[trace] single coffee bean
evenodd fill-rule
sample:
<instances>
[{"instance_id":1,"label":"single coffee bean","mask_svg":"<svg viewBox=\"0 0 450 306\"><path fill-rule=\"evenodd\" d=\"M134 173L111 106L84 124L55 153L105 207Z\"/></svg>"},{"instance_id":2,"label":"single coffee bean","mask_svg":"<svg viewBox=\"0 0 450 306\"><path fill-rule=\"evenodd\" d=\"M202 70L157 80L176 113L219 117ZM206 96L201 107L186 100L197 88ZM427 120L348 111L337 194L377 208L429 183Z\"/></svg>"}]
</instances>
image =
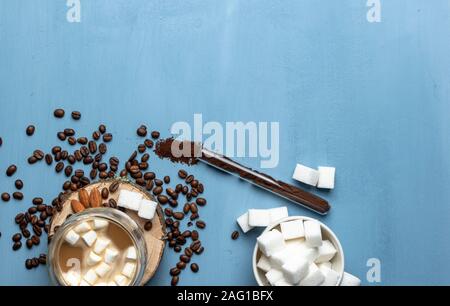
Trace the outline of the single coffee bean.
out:
<instances>
[{"instance_id":1,"label":"single coffee bean","mask_svg":"<svg viewBox=\"0 0 450 306\"><path fill-rule=\"evenodd\" d=\"M86 137L80 137L77 139L77 143L82 145L86 145L88 142L88 138Z\"/></svg>"},{"instance_id":2,"label":"single coffee bean","mask_svg":"<svg viewBox=\"0 0 450 306\"><path fill-rule=\"evenodd\" d=\"M102 189L101 194L102 198L106 200L107 199L109 198L109 192L108 187L107 189L106 187Z\"/></svg>"},{"instance_id":3,"label":"single coffee bean","mask_svg":"<svg viewBox=\"0 0 450 306\"><path fill-rule=\"evenodd\" d=\"M28 238L32 235L31 234L29 230L25 228L23 230L22 228L22 233L23 237Z\"/></svg>"},{"instance_id":4,"label":"single coffee bean","mask_svg":"<svg viewBox=\"0 0 450 306\"><path fill-rule=\"evenodd\" d=\"M201 183L199 183L198 187L196 189L198 193L202 194L204 191L204 185Z\"/></svg>"},{"instance_id":5,"label":"single coffee bean","mask_svg":"<svg viewBox=\"0 0 450 306\"><path fill-rule=\"evenodd\" d=\"M113 208L117 208L117 204L116 200L112 199L109 199L108 201L109 207Z\"/></svg>"},{"instance_id":6,"label":"single coffee bean","mask_svg":"<svg viewBox=\"0 0 450 306\"><path fill-rule=\"evenodd\" d=\"M58 174L59 173L64 169L64 163L62 162L58 162L56 166L55 165L55 170Z\"/></svg>"},{"instance_id":7,"label":"single coffee bean","mask_svg":"<svg viewBox=\"0 0 450 306\"><path fill-rule=\"evenodd\" d=\"M67 138L66 134L63 132L58 132L57 134L57 138L61 141L65 141Z\"/></svg>"},{"instance_id":8,"label":"single coffee bean","mask_svg":"<svg viewBox=\"0 0 450 306\"><path fill-rule=\"evenodd\" d=\"M196 204L200 206L205 206L207 203L206 199L202 198L197 198L196 200Z\"/></svg>"},{"instance_id":9,"label":"single coffee bean","mask_svg":"<svg viewBox=\"0 0 450 306\"><path fill-rule=\"evenodd\" d=\"M163 190L162 187L158 186L153 189L153 194L155 195L159 195L161 194Z\"/></svg>"},{"instance_id":10,"label":"single coffee bean","mask_svg":"<svg viewBox=\"0 0 450 306\"><path fill-rule=\"evenodd\" d=\"M191 237L193 241L197 241L199 239L199 235L198 231L194 230L193 230L191 234Z\"/></svg>"},{"instance_id":11,"label":"single coffee bean","mask_svg":"<svg viewBox=\"0 0 450 306\"><path fill-rule=\"evenodd\" d=\"M147 134L147 129L143 126L142 126L138 128L137 131L137 135L141 137L145 137Z\"/></svg>"},{"instance_id":12,"label":"single coffee bean","mask_svg":"<svg viewBox=\"0 0 450 306\"><path fill-rule=\"evenodd\" d=\"M176 276L180 274L181 273L180 269L176 268L172 268L170 271L170 275L172 276Z\"/></svg>"},{"instance_id":13,"label":"single coffee bean","mask_svg":"<svg viewBox=\"0 0 450 306\"><path fill-rule=\"evenodd\" d=\"M177 276L173 276L171 280L171 286L177 286L177 285L179 282L179 277Z\"/></svg>"},{"instance_id":14,"label":"single coffee bean","mask_svg":"<svg viewBox=\"0 0 450 306\"><path fill-rule=\"evenodd\" d=\"M180 220L184 219L184 215L185 217L184 213L180 212L175 212L173 215L174 218L178 220Z\"/></svg>"},{"instance_id":15,"label":"single coffee bean","mask_svg":"<svg viewBox=\"0 0 450 306\"><path fill-rule=\"evenodd\" d=\"M45 160L47 164L47 165L51 165L53 163L53 159L52 155L48 154L45 155Z\"/></svg>"},{"instance_id":16,"label":"single coffee bean","mask_svg":"<svg viewBox=\"0 0 450 306\"><path fill-rule=\"evenodd\" d=\"M94 131L92 135L92 139L96 140L95 141L99 140L101 136L100 132L96 131Z\"/></svg>"},{"instance_id":17,"label":"single coffee bean","mask_svg":"<svg viewBox=\"0 0 450 306\"><path fill-rule=\"evenodd\" d=\"M195 253L195 254L199 255L203 253L204 249L204 247L202 246L196 250Z\"/></svg>"},{"instance_id":18,"label":"single coffee bean","mask_svg":"<svg viewBox=\"0 0 450 306\"><path fill-rule=\"evenodd\" d=\"M192 271L192 272L197 273L199 270L199 268L198 264L194 263L192 263L190 267Z\"/></svg>"},{"instance_id":19,"label":"single coffee bean","mask_svg":"<svg viewBox=\"0 0 450 306\"><path fill-rule=\"evenodd\" d=\"M168 203L169 200L167 196L163 195L158 195L157 198L159 202L159 203L163 205Z\"/></svg>"},{"instance_id":20,"label":"single coffee bean","mask_svg":"<svg viewBox=\"0 0 450 306\"><path fill-rule=\"evenodd\" d=\"M166 208L165 207L164 212L167 217L171 217L173 214L173 213L172 209L168 208Z\"/></svg>"},{"instance_id":21,"label":"single coffee bean","mask_svg":"<svg viewBox=\"0 0 450 306\"><path fill-rule=\"evenodd\" d=\"M43 204L44 200L42 199L44 198L36 197L32 199L32 202L34 205L38 205Z\"/></svg>"},{"instance_id":22,"label":"single coffee bean","mask_svg":"<svg viewBox=\"0 0 450 306\"><path fill-rule=\"evenodd\" d=\"M15 192L13 193L13 197L15 200L19 200L19 201L23 200L24 196L22 192Z\"/></svg>"},{"instance_id":23,"label":"single coffee bean","mask_svg":"<svg viewBox=\"0 0 450 306\"><path fill-rule=\"evenodd\" d=\"M31 237L31 239L34 245L36 245L36 246L40 244L40 238L38 236L34 235Z\"/></svg>"},{"instance_id":24,"label":"single coffee bean","mask_svg":"<svg viewBox=\"0 0 450 306\"><path fill-rule=\"evenodd\" d=\"M152 140L148 139L147 138L144 142L144 144L146 147L151 149L152 147L153 149L154 143Z\"/></svg>"},{"instance_id":25,"label":"single coffee bean","mask_svg":"<svg viewBox=\"0 0 450 306\"><path fill-rule=\"evenodd\" d=\"M74 137L70 136L67 140L69 145L73 146L77 143L77 139Z\"/></svg>"},{"instance_id":26,"label":"single coffee bean","mask_svg":"<svg viewBox=\"0 0 450 306\"><path fill-rule=\"evenodd\" d=\"M147 221L144 225L145 232L146 231L150 231L152 228L152 221Z\"/></svg>"},{"instance_id":27,"label":"single coffee bean","mask_svg":"<svg viewBox=\"0 0 450 306\"><path fill-rule=\"evenodd\" d=\"M21 190L23 188L24 184L22 180L19 179L15 181L15 185L16 189Z\"/></svg>"},{"instance_id":28,"label":"single coffee bean","mask_svg":"<svg viewBox=\"0 0 450 306\"><path fill-rule=\"evenodd\" d=\"M160 132L156 131L154 131L151 133L151 137L154 139L158 139L160 136Z\"/></svg>"},{"instance_id":29,"label":"single coffee bean","mask_svg":"<svg viewBox=\"0 0 450 306\"><path fill-rule=\"evenodd\" d=\"M189 184L194 180L194 176L193 175L189 175L185 180L186 183Z\"/></svg>"},{"instance_id":30,"label":"single coffee bean","mask_svg":"<svg viewBox=\"0 0 450 306\"><path fill-rule=\"evenodd\" d=\"M183 208L183 212L186 214L189 213L190 209L190 204L188 203L186 203Z\"/></svg>"},{"instance_id":31,"label":"single coffee bean","mask_svg":"<svg viewBox=\"0 0 450 306\"><path fill-rule=\"evenodd\" d=\"M197 213L193 213L192 215L191 213L190 219L191 221L195 220L199 218L199 214Z\"/></svg>"},{"instance_id":32,"label":"single coffee bean","mask_svg":"<svg viewBox=\"0 0 450 306\"><path fill-rule=\"evenodd\" d=\"M192 233L190 230L186 230L181 234L184 238L188 238L191 237Z\"/></svg>"},{"instance_id":33,"label":"single coffee bean","mask_svg":"<svg viewBox=\"0 0 450 306\"><path fill-rule=\"evenodd\" d=\"M103 135L103 141L106 143L110 142L111 140L112 142L113 137L111 133L107 133Z\"/></svg>"},{"instance_id":34,"label":"single coffee bean","mask_svg":"<svg viewBox=\"0 0 450 306\"><path fill-rule=\"evenodd\" d=\"M33 258L32 261L33 268L35 268L39 266L39 263L38 258Z\"/></svg>"},{"instance_id":35,"label":"single coffee bean","mask_svg":"<svg viewBox=\"0 0 450 306\"><path fill-rule=\"evenodd\" d=\"M105 133L107 129L105 125L103 124L101 124L98 129L101 134L104 134Z\"/></svg>"},{"instance_id":36,"label":"single coffee bean","mask_svg":"<svg viewBox=\"0 0 450 306\"><path fill-rule=\"evenodd\" d=\"M81 118L81 113L78 111L73 111L71 115L72 117L72 119L76 120L80 120Z\"/></svg>"},{"instance_id":37,"label":"single coffee bean","mask_svg":"<svg viewBox=\"0 0 450 306\"><path fill-rule=\"evenodd\" d=\"M165 176L163 180L164 180L164 183L169 184L170 182L170 177L169 176Z\"/></svg>"},{"instance_id":38,"label":"single coffee bean","mask_svg":"<svg viewBox=\"0 0 450 306\"><path fill-rule=\"evenodd\" d=\"M6 175L9 177L13 176L16 172L17 170L17 166L15 165L11 165L7 168L6 173Z\"/></svg>"},{"instance_id":39,"label":"single coffee bean","mask_svg":"<svg viewBox=\"0 0 450 306\"><path fill-rule=\"evenodd\" d=\"M26 129L26 133L28 136L32 136L34 134L35 130L35 126L33 125L29 125Z\"/></svg>"},{"instance_id":40,"label":"single coffee bean","mask_svg":"<svg viewBox=\"0 0 450 306\"><path fill-rule=\"evenodd\" d=\"M185 255L181 255L180 257L180 261L184 262L185 263L189 263L191 259L190 257Z\"/></svg>"},{"instance_id":41,"label":"single coffee bean","mask_svg":"<svg viewBox=\"0 0 450 306\"><path fill-rule=\"evenodd\" d=\"M22 244L19 240L17 243L16 241L13 245L12 249L15 251L19 250L22 246Z\"/></svg>"},{"instance_id":42,"label":"single coffee bean","mask_svg":"<svg viewBox=\"0 0 450 306\"><path fill-rule=\"evenodd\" d=\"M112 193L118 192L117 191L120 185L120 182L118 181L113 182L110 186L109 189L109 191Z\"/></svg>"},{"instance_id":43,"label":"single coffee bean","mask_svg":"<svg viewBox=\"0 0 450 306\"><path fill-rule=\"evenodd\" d=\"M184 170L180 170L178 171L178 175L181 179L185 179L187 176L188 175L186 171Z\"/></svg>"},{"instance_id":44,"label":"single coffee bean","mask_svg":"<svg viewBox=\"0 0 450 306\"><path fill-rule=\"evenodd\" d=\"M40 264L42 265L46 265L47 261L47 255L45 254L40 254L39 258L38 259Z\"/></svg>"},{"instance_id":45,"label":"single coffee bean","mask_svg":"<svg viewBox=\"0 0 450 306\"><path fill-rule=\"evenodd\" d=\"M16 215L15 218L15 222L16 224L20 224L24 219L25 218L25 214L24 213L20 213Z\"/></svg>"},{"instance_id":46,"label":"single coffee bean","mask_svg":"<svg viewBox=\"0 0 450 306\"><path fill-rule=\"evenodd\" d=\"M63 129L65 130L63 131L65 135L69 137L70 136L74 136L76 134L74 129L69 128L65 128L67 129Z\"/></svg>"},{"instance_id":47,"label":"single coffee bean","mask_svg":"<svg viewBox=\"0 0 450 306\"><path fill-rule=\"evenodd\" d=\"M108 167L109 166L105 163L101 163L99 164L98 165L98 170L104 172L102 171L107 171Z\"/></svg>"},{"instance_id":48,"label":"single coffee bean","mask_svg":"<svg viewBox=\"0 0 450 306\"><path fill-rule=\"evenodd\" d=\"M28 211L28 213L32 215L36 213L37 211L37 206L32 206L34 207L29 207L27 211Z\"/></svg>"},{"instance_id":49,"label":"single coffee bean","mask_svg":"<svg viewBox=\"0 0 450 306\"><path fill-rule=\"evenodd\" d=\"M83 160L83 164L88 165L93 163L94 161L92 157L90 156L86 156Z\"/></svg>"},{"instance_id":50,"label":"single coffee bean","mask_svg":"<svg viewBox=\"0 0 450 306\"><path fill-rule=\"evenodd\" d=\"M175 192L180 193L182 189L183 185L182 187L182 184L177 184L175 188Z\"/></svg>"},{"instance_id":51,"label":"single coffee bean","mask_svg":"<svg viewBox=\"0 0 450 306\"><path fill-rule=\"evenodd\" d=\"M153 180L155 177L156 176L154 172L148 172L144 174L144 179L149 180Z\"/></svg>"},{"instance_id":52,"label":"single coffee bean","mask_svg":"<svg viewBox=\"0 0 450 306\"><path fill-rule=\"evenodd\" d=\"M179 261L181 262L178 262L176 266L177 266L178 269L182 270L186 268L186 263Z\"/></svg>"},{"instance_id":53,"label":"single coffee bean","mask_svg":"<svg viewBox=\"0 0 450 306\"><path fill-rule=\"evenodd\" d=\"M27 239L26 241L26 245L28 249L31 249L33 246L33 241L31 239Z\"/></svg>"},{"instance_id":54,"label":"single coffee bean","mask_svg":"<svg viewBox=\"0 0 450 306\"><path fill-rule=\"evenodd\" d=\"M89 141L88 146L89 150L91 154L95 154L97 151L97 143L94 141Z\"/></svg>"},{"instance_id":55,"label":"single coffee bean","mask_svg":"<svg viewBox=\"0 0 450 306\"><path fill-rule=\"evenodd\" d=\"M231 235L232 240L237 240L239 237L239 232L238 231L234 231Z\"/></svg>"},{"instance_id":56,"label":"single coffee bean","mask_svg":"<svg viewBox=\"0 0 450 306\"><path fill-rule=\"evenodd\" d=\"M191 257L193 256L193 252L191 248L190 247L186 247L188 248L185 248L184 253L186 256Z\"/></svg>"},{"instance_id":57,"label":"single coffee bean","mask_svg":"<svg viewBox=\"0 0 450 306\"><path fill-rule=\"evenodd\" d=\"M195 203L191 203L190 206L190 210L193 214L197 214L198 212L198 207Z\"/></svg>"},{"instance_id":58,"label":"single coffee bean","mask_svg":"<svg viewBox=\"0 0 450 306\"><path fill-rule=\"evenodd\" d=\"M26 269L31 270L33 268L32 261L31 259L26 259L25 264Z\"/></svg>"},{"instance_id":59,"label":"single coffee bean","mask_svg":"<svg viewBox=\"0 0 450 306\"><path fill-rule=\"evenodd\" d=\"M57 118L63 118L65 114L65 111L62 109L56 109L54 112L54 116Z\"/></svg>"},{"instance_id":60,"label":"single coffee bean","mask_svg":"<svg viewBox=\"0 0 450 306\"><path fill-rule=\"evenodd\" d=\"M200 220L199 220L196 222L196 226L201 229L204 229L206 227L206 223L204 221Z\"/></svg>"},{"instance_id":61,"label":"single coffee bean","mask_svg":"<svg viewBox=\"0 0 450 306\"><path fill-rule=\"evenodd\" d=\"M11 196L9 195L10 194L5 192L1 194L1 197L2 201L6 202L10 201Z\"/></svg>"},{"instance_id":62,"label":"single coffee bean","mask_svg":"<svg viewBox=\"0 0 450 306\"><path fill-rule=\"evenodd\" d=\"M105 143L101 143L98 148L99 152L102 154L106 154L107 150L107 145Z\"/></svg>"},{"instance_id":63,"label":"single coffee bean","mask_svg":"<svg viewBox=\"0 0 450 306\"><path fill-rule=\"evenodd\" d=\"M182 194L186 195L188 192L188 187L187 186L183 186L182 191L181 189Z\"/></svg>"},{"instance_id":64,"label":"single coffee bean","mask_svg":"<svg viewBox=\"0 0 450 306\"><path fill-rule=\"evenodd\" d=\"M68 165L70 166L67 166L64 170L66 176L69 177L72 175L73 170L72 166Z\"/></svg>"},{"instance_id":65,"label":"single coffee bean","mask_svg":"<svg viewBox=\"0 0 450 306\"><path fill-rule=\"evenodd\" d=\"M27 162L31 165L36 163L37 161L38 163L38 159L34 156L30 156L27 160Z\"/></svg>"},{"instance_id":66,"label":"single coffee bean","mask_svg":"<svg viewBox=\"0 0 450 306\"><path fill-rule=\"evenodd\" d=\"M12 236L12 240L13 242L17 242L21 240L22 239L22 235L19 233L17 233Z\"/></svg>"}]
</instances>

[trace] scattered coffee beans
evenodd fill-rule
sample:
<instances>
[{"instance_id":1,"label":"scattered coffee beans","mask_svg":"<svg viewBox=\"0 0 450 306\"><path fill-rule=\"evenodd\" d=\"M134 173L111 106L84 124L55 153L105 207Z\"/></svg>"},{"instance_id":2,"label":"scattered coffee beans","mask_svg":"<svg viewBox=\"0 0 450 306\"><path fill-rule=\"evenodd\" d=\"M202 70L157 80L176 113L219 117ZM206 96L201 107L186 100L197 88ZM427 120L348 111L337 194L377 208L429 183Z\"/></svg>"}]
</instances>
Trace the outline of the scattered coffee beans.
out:
<instances>
[{"instance_id":1,"label":"scattered coffee beans","mask_svg":"<svg viewBox=\"0 0 450 306\"><path fill-rule=\"evenodd\" d=\"M33 125L29 125L26 129L26 133L28 136L32 136L35 132L35 126Z\"/></svg>"},{"instance_id":2,"label":"scattered coffee beans","mask_svg":"<svg viewBox=\"0 0 450 306\"><path fill-rule=\"evenodd\" d=\"M54 116L57 118L63 118L65 114L65 111L62 109L56 109L54 112Z\"/></svg>"}]
</instances>

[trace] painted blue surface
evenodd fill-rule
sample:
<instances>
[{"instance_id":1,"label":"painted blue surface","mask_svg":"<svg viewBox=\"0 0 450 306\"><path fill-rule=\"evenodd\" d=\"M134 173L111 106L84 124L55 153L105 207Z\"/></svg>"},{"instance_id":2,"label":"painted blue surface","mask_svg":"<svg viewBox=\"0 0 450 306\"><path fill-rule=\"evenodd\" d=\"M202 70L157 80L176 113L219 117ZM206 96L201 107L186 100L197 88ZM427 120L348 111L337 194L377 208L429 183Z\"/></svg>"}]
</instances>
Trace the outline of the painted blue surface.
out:
<instances>
[{"instance_id":1,"label":"painted blue surface","mask_svg":"<svg viewBox=\"0 0 450 306\"><path fill-rule=\"evenodd\" d=\"M25 158L37 147L47 150L57 142L55 132L69 125L88 135L102 120L116 136L109 149L124 160L139 141L135 133L136 127L143 122L167 134L171 123L182 120L192 122L194 113L202 113L205 121L280 121L280 164L268 173L289 181L296 161L312 166L332 165L337 167L336 190L320 193L334 206L330 215L321 219L339 235L345 251L347 269L365 280L368 258L380 258L382 265L382 284L449 284L450 156L449 116L450 112L450 3L446 0L424 1L382 1L382 23L367 23L365 0L321 1L260 1L194 1L82 0L82 23L67 23L65 1L1 0L0 5L0 135L5 143L0 149L0 170L13 162L19 165L18 175L25 181L26 202L0 204L0 284L22 284L37 285L50 283L44 267L26 272L23 261L46 250L43 244L39 250L12 252L10 237L16 230L12 216L25 208L33 196L40 195L49 201L58 191L63 179L42 164L28 167ZM291 215L316 215L203 165L189 170L205 182L209 204L201 213L209 225L202 234L207 250L198 260L202 273L182 273L181 285L254 285L250 257L258 230L233 242L228 236L236 227L234 220L248 208L288 205ZM168 270L176 263L176 256L168 251L151 285L169 284ZM83 112L83 121L54 120L52 110L57 107ZM175 175L179 167L152 158L151 163L158 173ZM0 191L13 191L13 182L0 171ZM24 131L29 122L38 126L34 138L26 137ZM255 167L259 165L258 158L245 161Z\"/></svg>"}]
</instances>

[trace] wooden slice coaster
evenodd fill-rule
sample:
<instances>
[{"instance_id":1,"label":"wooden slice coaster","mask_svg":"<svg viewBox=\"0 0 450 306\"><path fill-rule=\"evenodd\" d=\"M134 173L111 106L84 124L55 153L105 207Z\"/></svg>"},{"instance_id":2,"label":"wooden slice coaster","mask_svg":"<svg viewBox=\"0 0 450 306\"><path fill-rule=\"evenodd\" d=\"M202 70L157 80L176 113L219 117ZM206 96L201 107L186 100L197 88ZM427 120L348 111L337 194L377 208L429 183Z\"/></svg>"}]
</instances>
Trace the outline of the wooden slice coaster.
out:
<instances>
[{"instance_id":1,"label":"wooden slice coaster","mask_svg":"<svg viewBox=\"0 0 450 306\"><path fill-rule=\"evenodd\" d=\"M159 265L163 255L165 244L163 238L165 235L165 221L163 212L160 206L157 207L157 216L154 217L152 221L152 228L149 232L144 230L144 225L147 221L137 216L139 215L135 212L127 210L126 214L132 218L142 229L146 241L148 257L146 270L141 285L145 285L154 275ZM91 184L83 188L90 193L93 188L97 188L100 192L104 188L108 188L114 182L118 180L120 184L118 190L114 193L110 193L108 200L102 201L107 203L109 199L113 199L117 201L121 190L127 190L141 193L145 199L155 201L154 197L142 188L124 180L111 179ZM71 200L78 200L78 192L73 192L66 195L61 212L55 212L50 225L49 235L50 239L53 236L55 227L60 226L64 223L69 215L74 214L71 205Z\"/></svg>"}]
</instances>

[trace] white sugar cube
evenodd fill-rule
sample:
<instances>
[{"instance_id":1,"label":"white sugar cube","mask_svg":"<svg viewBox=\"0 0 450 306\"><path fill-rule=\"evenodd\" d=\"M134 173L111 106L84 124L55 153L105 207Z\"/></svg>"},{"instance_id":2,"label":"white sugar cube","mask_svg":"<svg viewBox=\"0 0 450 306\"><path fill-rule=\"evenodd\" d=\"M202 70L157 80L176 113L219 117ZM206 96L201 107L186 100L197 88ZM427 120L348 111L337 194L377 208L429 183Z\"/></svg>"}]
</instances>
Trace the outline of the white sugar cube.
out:
<instances>
[{"instance_id":1,"label":"white sugar cube","mask_svg":"<svg viewBox=\"0 0 450 306\"><path fill-rule=\"evenodd\" d=\"M302 258L292 258L286 262L281 268L287 281L292 284L296 284L300 282L303 278L307 276L309 267L309 262L306 260Z\"/></svg>"},{"instance_id":2,"label":"white sugar cube","mask_svg":"<svg viewBox=\"0 0 450 306\"><path fill-rule=\"evenodd\" d=\"M320 271L324 274L325 279L321 286L336 286L338 282L339 278L339 273L331 269L324 266L319 266Z\"/></svg>"},{"instance_id":3,"label":"white sugar cube","mask_svg":"<svg viewBox=\"0 0 450 306\"><path fill-rule=\"evenodd\" d=\"M325 278L324 274L319 269L316 264L312 263L309 267L307 276L298 284L301 286L316 286L320 285L324 282Z\"/></svg>"},{"instance_id":4,"label":"white sugar cube","mask_svg":"<svg viewBox=\"0 0 450 306\"><path fill-rule=\"evenodd\" d=\"M87 286L91 286L91 284L90 284L84 280L81 280L79 286L82 287Z\"/></svg>"},{"instance_id":5,"label":"white sugar cube","mask_svg":"<svg viewBox=\"0 0 450 306\"><path fill-rule=\"evenodd\" d=\"M282 249L276 252L272 253L269 260L271 265L274 267L279 268L285 263L293 256L292 251L294 249L285 247L285 248Z\"/></svg>"},{"instance_id":6,"label":"white sugar cube","mask_svg":"<svg viewBox=\"0 0 450 306\"><path fill-rule=\"evenodd\" d=\"M265 255L261 255L261 256L257 263L257 267L262 270L262 271L267 272L272 268L269 260Z\"/></svg>"},{"instance_id":7,"label":"white sugar cube","mask_svg":"<svg viewBox=\"0 0 450 306\"><path fill-rule=\"evenodd\" d=\"M287 207L279 207L275 208L269 209L270 221L270 223L273 223L284 218L288 217L288 211Z\"/></svg>"},{"instance_id":8,"label":"white sugar cube","mask_svg":"<svg viewBox=\"0 0 450 306\"><path fill-rule=\"evenodd\" d=\"M123 268L122 273L124 275L129 278L132 278L134 272L136 268L136 265L132 263L126 263Z\"/></svg>"},{"instance_id":9,"label":"white sugar cube","mask_svg":"<svg viewBox=\"0 0 450 306\"><path fill-rule=\"evenodd\" d=\"M128 284L128 280L125 276L121 275L116 275L114 278L115 283L119 286L126 286Z\"/></svg>"},{"instance_id":10,"label":"white sugar cube","mask_svg":"<svg viewBox=\"0 0 450 306\"><path fill-rule=\"evenodd\" d=\"M352 275L348 273L344 272L344 273L340 286L360 286L361 284L361 280L355 276Z\"/></svg>"},{"instance_id":11,"label":"white sugar cube","mask_svg":"<svg viewBox=\"0 0 450 306\"><path fill-rule=\"evenodd\" d=\"M330 262L326 262L318 264L319 269L320 268L325 267L329 269L332 269L332 263Z\"/></svg>"},{"instance_id":12,"label":"white sugar cube","mask_svg":"<svg viewBox=\"0 0 450 306\"><path fill-rule=\"evenodd\" d=\"M138 216L144 219L150 220L153 219L158 205L156 202L144 199L143 199L140 204L138 212Z\"/></svg>"},{"instance_id":13,"label":"white sugar cube","mask_svg":"<svg viewBox=\"0 0 450 306\"><path fill-rule=\"evenodd\" d=\"M318 246L318 255L315 261L317 263L329 262L335 255L337 252L334 246L329 240L324 240L319 248Z\"/></svg>"},{"instance_id":14,"label":"white sugar cube","mask_svg":"<svg viewBox=\"0 0 450 306\"><path fill-rule=\"evenodd\" d=\"M97 264L101 261L102 261L102 258L92 251L91 251L88 256L87 259L87 265L89 266L93 266Z\"/></svg>"},{"instance_id":15,"label":"white sugar cube","mask_svg":"<svg viewBox=\"0 0 450 306\"><path fill-rule=\"evenodd\" d=\"M237 222L243 232L246 233L252 229L253 229L253 227L249 225L249 221L248 212L247 212L239 217L238 216Z\"/></svg>"},{"instance_id":16,"label":"white sugar cube","mask_svg":"<svg viewBox=\"0 0 450 306\"><path fill-rule=\"evenodd\" d=\"M265 227L269 225L270 223L270 214L269 210L261 209L249 209L248 214L248 222L251 227Z\"/></svg>"},{"instance_id":17,"label":"white sugar cube","mask_svg":"<svg viewBox=\"0 0 450 306\"><path fill-rule=\"evenodd\" d=\"M91 228L89 224L87 223L89 222L83 222L81 223L74 228L75 232L79 233L83 233L88 231L92 229Z\"/></svg>"},{"instance_id":18,"label":"white sugar cube","mask_svg":"<svg viewBox=\"0 0 450 306\"><path fill-rule=\"evenodd\" d=\"M98 276L103 277L105 277L111 270L111 266L103 262L102 262L95 268L95 272L96 272Z\"/></svg>"},{"instance_id":19,"label":"white sugar cube","mask_svg":"<svg viewBox=\"0 0 450 306\"><path fill-rule=\"evenodd\" d=\"M111 241L109 239L103 238L98 238L94 246L94 252L98 254L100 254L107 248Z\"/></svg>"},{"instance_id":20,"label":"white sugar cube","mask_svg":"<svg viewBox=\"0 0 450 306\"><path fill-rule=\"evenodd\" d=\"M88 232L82 235L82 238L86 244L90 247L94 244L97 238L97 236L96 232L91 230L91 231Z\"/></svg>"},{"instance_id":21,"label":"white sugar cube","mask_svg":"<svg viewBox=\"0 0 450 306\"><path fill-rule=\"evenodd\" d=\"M274 286L284 286L282 287L288 286L292 286L294 285L290 283L285 279L283 278L275 282Z\"/></svg>"},{"instance_id":22,"label":"white sugar cube","mask_svg":"<svg viewBox=\"0 0 450 306\"><path fill-rule=\"evenodd\" d=\"M119 254L120 253L116 250L111 248L107 248L105 252L104 259L105 263L110 264L114 263Z\"/></svg>"},{"instance_id":23,"label":"white sugar cube","mask_svg":"<svg viewBox=\"0 0 450 306\"><path fill-rule=\"evenodd\" d=\"M283 279L283 272L277 269L270 269L265 275L266 278L270 284L270 285L274 286L276 283L278 281L282 279Z\"/></svg>"},{"instance_id":24,"label":"white sugar cube","mask_svg":"<svg viewBox=\"0 0 450 306\"><path fill-rule=\"evenodd\" d=\"M126 258L132 260L136 260L137 258L137 252L136 248L132 246L127 249Z\"/></svg>"},{"instance_id":25,"label":"white sugar cube","mask_svg":"<svg viewBox=\"0 0 450 306\"><path fill-rule=\"evenodd\" d=\"M314 262L317 256L317 250L314 248L310 248L305 245L300 246L289 246L272 254L270 258L270 262L272 266L276 267L280 267L291 260L296 259L302 259L310 263Z\"/></svg>"},{"instance_id":26,"label":"white sugar cube","mask_svg":"<svg viewBox=\"0 0 450 306\"><path fill-rule=\"evenodd\" d=\"M88 283L91 285L95 285L98 279L98 277L94 270L92 269L91 269L84 275L83 279Z\"/></svg>"},{"instance_id":27,"label":"white sugar cube","mask_svg":"<svg viewBox=\"0 0 450 306\"><path fill-rule=\"evenodd\" d=\"M65 236L65 241L69 243L69 244L73 246L74 245L77 243L80 237L74 230L71 230L67 232Z\"/></svg>"},{"instance_id":28,"label":"white sugar cube","mask_svg":"<svg viewBox=\"0 0 450 306\"><path fill-rule=\"evenodd\" d=\"M105 282L98 282L100 283L96 283L95 286L101 287L105 287L109 285Z\"/></svg>"},{"instance_id":29,"label":"white sugar cube","mask_svg":"<svg viewBox=\"0 0 450 306\"><path fill-rule=\"evenodd\" d=\"M297 164L295 170L294 169L293 179L312 186L316 186L318 182L319 178L319 171L300 164Z\"/></svg>"},{"instance_id":30,"label":"white sugar cube","mask_svg":"<svg viewBox=\"0 0 450 306\"><path fill-rule=\"evenodd\" d=\"M120 193L117 203L119 207L121 207L135 211L138 211L140 207L141 199L142 201L143 196L141 193L125 190L121 190Z\"/></svg>"},{"instance_id":31,"label":"white sugar cube","mask_svg":"<svg viewBox=\"0 0 450 306\"><path fill-rule=\"evenodd\" d=\"M335 168L333 167L320 167L318 168L319 174L319 178L317 186L319 188L330 189L334 189L335 181Z\"/></svg>"},{"instance_id":32,"label":"white sugar cube","mask_svg":"<svg viewBox=\"0 0 450 306\"><path fill-rule=\"evenodd\" d=\"M322 237L320 224L315 221L309 220L304 222L304 229L306 244L311 247L318 247L322 245Z\"/></svg>"},{"instance_id":33,"label":"white sugar cube","mask_svg":"<svg viewBox=\"0 0 450 306\"><path fill-rule=\"evenodd\" d=\"M283 222L280 224L281 232L285 240L289 240L304 237L304 226L302 220L295 220L291 221Z\"/></svg>"},{"instance_id":34,"label":"white sugar cube","mask_svg":"<svg viewBox=\"0 0 450 306\"><path fill-rule=\"evenodd\" d=\"M68 286L79 286L81 279L81 275L78 273L71 271L68 272L63 274L63 277Z\"/></svg>"},{"instance_id":35,"label":"white sugar cube","mask_svg":"<svg viewBox=\"0 0 450 306\"><path fill-rule=\"evenodd\" d=\"M279 231L274 229L274 230L269 231L264 233L257 238L257 240L258 246L261 252L266 256L270 256L274 253L284 248L285 247L285 243L282 235Z\"/></svg>"},{"instance_id":36,"label":"white sugar cube","mask_svg":"<svg viewBox=\"0 0 450 306\"><path fill-rule=\"evenodd\" d=\"M109 224L110 223L106 220L98 218L95 218L93 222L93 225L94 229L98 230L106 228Z\"/></svg>"},{"instance_id":37,"label":"white sugar cube","mask_svg":"<svg viewBox=\"0 0 450 306\"><path fill-rule=\"evenodd\" d=\"M299 257L304 259L308 261L310 263L314 263L315 259L316 260L318 253L317 248L311 248L307 247L300 250L299 251Z\"/></svg>"}]
</instances>

